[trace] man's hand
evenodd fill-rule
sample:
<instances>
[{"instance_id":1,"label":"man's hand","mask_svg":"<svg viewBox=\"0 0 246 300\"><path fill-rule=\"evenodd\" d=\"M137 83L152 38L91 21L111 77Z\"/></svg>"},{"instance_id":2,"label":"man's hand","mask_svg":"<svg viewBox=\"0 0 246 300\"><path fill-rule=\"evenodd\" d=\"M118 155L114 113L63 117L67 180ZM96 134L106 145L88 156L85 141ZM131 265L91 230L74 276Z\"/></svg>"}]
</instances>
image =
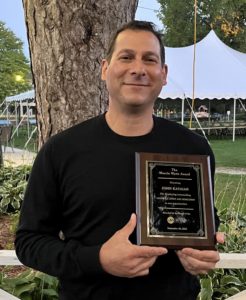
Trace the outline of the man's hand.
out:
<instances>
[{"instance_id":1,"label":"man's hand","mask_svg":"<svg viewBox=\"0 0 246 300\"><path fill-rule=\"evenodd\" d=\"M190 248L183 248L183 249L176 252L185 270L190 273L194 275L202 274L206 274L215 267L216 263L220 260L218 251L203 250L199 250ZM223 242L224 244L224 234L220 232L219 231L216 235L217 242L222 244Z\"/></svg>"},{"instance_id":2,"label":"man's hand","mask_svg":"<svg viewBox=\"0 0 246 300\"><path fill-rule=\"evenodd\" d=\"M148 275L149 269L155 262L158 256L162 255L167 253L167 249L159 247L139 246L133 244L129 241L129 237L135 229L136 225L136 215L132 214L130 219L128 223L121 229L114 234L111 238L102 245L99 256L102 267L106 272L111 274L115 276L124 277L134 277Z\"/></svg>"}]
</instances>

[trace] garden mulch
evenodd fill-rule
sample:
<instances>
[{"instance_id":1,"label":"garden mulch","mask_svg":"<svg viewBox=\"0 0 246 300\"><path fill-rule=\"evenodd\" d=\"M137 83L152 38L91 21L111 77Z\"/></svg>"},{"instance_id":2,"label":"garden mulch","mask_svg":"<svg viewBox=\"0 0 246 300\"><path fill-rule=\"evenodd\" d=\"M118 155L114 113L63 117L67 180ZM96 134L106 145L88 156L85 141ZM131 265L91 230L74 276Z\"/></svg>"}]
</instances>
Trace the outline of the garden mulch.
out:
<instances>
[{"instance_id":1,"label":"garden mulch","mask_svg":"<svg viewBox=\"0 0 246 300\"><path fill-rule=\"evenodd\" d=\"M10 215L0 215L0 250L9 250L14 249L14 242L15 234L13 233L12 226L12 220ZM27 269L26 267L22 266L0 266L0 272L2 272L8 277L15 277L22 272Z\"/></svg>"}]
</instances>

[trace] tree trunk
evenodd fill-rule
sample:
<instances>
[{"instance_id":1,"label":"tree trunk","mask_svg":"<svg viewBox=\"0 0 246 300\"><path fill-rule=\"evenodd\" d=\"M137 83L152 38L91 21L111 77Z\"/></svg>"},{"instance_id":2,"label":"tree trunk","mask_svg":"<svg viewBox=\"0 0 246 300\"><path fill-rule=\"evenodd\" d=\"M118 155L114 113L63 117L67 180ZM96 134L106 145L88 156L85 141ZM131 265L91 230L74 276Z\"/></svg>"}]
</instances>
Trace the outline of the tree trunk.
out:
<instances>
[{"instance_id":1,"label":"tree trunk","mask_svg":"<svg viewBox=\"0 0 246 300\"><path fill-rule=\"evenodd\" d=\"M107 104L107 94L105 86L100 77L101 69L100 65L112 33L121 25L133 19L139 0L23 0L29 43L34 83L36 94L37 113L40 147L50 136L71 126L105 111Z\"/></svg>"}]
</instances>

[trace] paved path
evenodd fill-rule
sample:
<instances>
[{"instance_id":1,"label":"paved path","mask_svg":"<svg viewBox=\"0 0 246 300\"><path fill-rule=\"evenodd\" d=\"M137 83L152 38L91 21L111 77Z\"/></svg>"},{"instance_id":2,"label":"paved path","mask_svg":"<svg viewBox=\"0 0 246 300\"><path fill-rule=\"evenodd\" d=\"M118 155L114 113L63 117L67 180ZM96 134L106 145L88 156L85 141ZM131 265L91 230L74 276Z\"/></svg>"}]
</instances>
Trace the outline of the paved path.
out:
<instances>
[{"instance_id":1,"label":"paved path","mask_svg":"<svg viewBox=\"0 0 246 300\"><path fill-rule=\"evenodd\" d=\"M10 166L26 165L24 164L28 165L33 163L35 156L36 158L36 153L25 150L18 149L16 148L7 147L4 149L2 148L3 157L4 165L7 166L12 165Z\"/></svg>"},{"instance_id":2,"label":"paved path","mask_svg":"<svg viewBox=\"0 0 246 300\"><path fill-rule=\"evenodd\" d=\"M16 148L6 147L5 151L3 151L4 166L5 165L17 165L28 164L32 164L36 156L36 153L25 150L18 149ZM235 168L221 167L217 167L216 169L216 173L221 173L237 175L246 175L246 168Z\"/></svg>"},{"instance_id":3,"label":"paved path","mask_svg":"<svg viewBox=\"0 0 246 300\"><path fill-rule=\"evenodd\" d=\"M234 168L224 167L217 167L216 169L216 173L232 174L233 175L246 175L246 168L240 168L232 167Z\"/></svg>"}]
</instances>

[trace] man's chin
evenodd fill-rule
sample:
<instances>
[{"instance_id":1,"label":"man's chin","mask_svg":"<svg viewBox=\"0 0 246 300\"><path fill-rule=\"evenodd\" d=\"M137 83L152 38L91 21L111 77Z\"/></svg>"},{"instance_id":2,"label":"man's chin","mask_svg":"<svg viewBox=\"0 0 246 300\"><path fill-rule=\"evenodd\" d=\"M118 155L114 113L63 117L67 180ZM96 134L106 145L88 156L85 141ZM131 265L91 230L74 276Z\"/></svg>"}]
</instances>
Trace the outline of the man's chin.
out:
<instances>
[{"instance_id":1,"label":"man's chin","mask_svg":"<svg viewBox=\"0 0 246 300\"><path fill-rule=\"evenodd\" d=\"M138 107L145 106L145 105L150 103L150 101L144 98L131 98L133 99L128 99L126 100L126 104L133 107Z\"/></svg>"},{"instance_id":2,"label":"man's chin","mask_svg":"<svg viewBox=\"0 0 246 300\"><path fill-rule=\"evenodd\" d=\"M132 102L125 103L125 107L129 112L136 113L143 111L145 111L145 110L153 107L153 104L149 102L143 101L130 101Z\"/></svg>"}]
</instances>

